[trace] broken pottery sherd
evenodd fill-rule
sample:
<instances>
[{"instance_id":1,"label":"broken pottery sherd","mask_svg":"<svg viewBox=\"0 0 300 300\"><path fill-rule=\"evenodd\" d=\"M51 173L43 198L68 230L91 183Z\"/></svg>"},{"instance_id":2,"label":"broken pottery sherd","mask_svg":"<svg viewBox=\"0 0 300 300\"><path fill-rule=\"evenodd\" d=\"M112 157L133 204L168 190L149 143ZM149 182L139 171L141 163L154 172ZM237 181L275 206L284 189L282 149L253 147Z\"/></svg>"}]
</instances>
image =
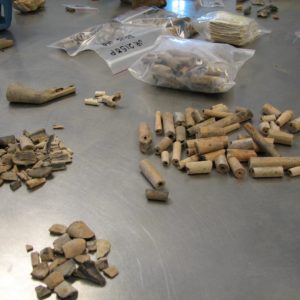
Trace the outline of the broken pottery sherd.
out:
<instances>
[{"instance_id":1,"label":"broken pottery sherd","mask_svg":"<svg viewBox=\"0 0 300 300\"><path fill-rule=\"evenodd\" d=\"M70 236L70 237L75 238L91 239L92 238L96 235L94 233L84 222L80 221L75 221L68 227L67 232Z\"/></svg>"},{"instance_id":2,"label":"broken pottery sherd","mask_svg":"<svg viewBox=\"0 0 300 300\"><path fill-rule=\"evenodd\" d=\"M119 273L117 268L115 266L111 266L103 270L103 272L107 277L112 278L116 277Z\"/></svg>"},{"instance_id":3,"label":"broken pottery sherd","mask_svg":"<svg viewBox=\"0 0 300 300\"><path fill-rule=\"evenodd\" d=\"M47 286L48 288L52 290L53 289L62 282L64 281L64 277L62 273L57 271L54 271L48 275L44 280L44 282Z\"/></svg>"},{"instance_id":4,"label":"broken pottery sherd","mask_svg":"<svg viewBox=\"0 0 300 300\"><path fill-rule=\"evenodd\" d=\"M60 299L64 299L69 298L76 299L78 295L78 291L69 283L66 281L64 281L59 284L59 285L55 287L54 291Z\"/></svg>"},{"instance_id":5,"label":"broken pottery sherd","mask_svg":"<svg viewBox=\"0 0 300 300\"><path fill-rule=\"evenodd\" d=\"M67 233L66 233L62 235L55 240L53 242L54 251L57 253L61 254L65 253L63 251L63 245L70 241L71 241L71 239Z\"/></svg>"},{"instance_id":6,"label":"broken pottery sherd","mask_svg":"<svg viewBox=\"0 0 300 300\"><path fill-rule=\"evenodd\" d=\"M62 224L53 224L49 229L50 234L55 235L62 235L66 233L67 228L68 227Z\"/></svg>"},{"instance_id":7,"label":"broken pottery sherd","mask_svg":"<svg viewBox=\"0 0 300 300\"><path fill-rule=\"evenodd\" d=\"M64 253L65 257L68 258L72 258L81 254L85 251L86 246L86 242L84 239L76 238L66 243L62 246Z\"/></svg>"},{"instance_id":8,"label":"broken pottery sherd","mask_svg":"<svg viewBox=\"0 0 300 300\"><path fill-rule=\"evenodd\" d=\"M57 271L62 273L64 277L65 278L66 278L72 275L72 274L76 269L76 264L74 260L72 259L70 259L68 260L59 266L54 269L54 271Z\"/></svg>"},{"instance_id":9,"label":"broken pottery sherd","mask_svg":"<svg viewBox=\"0 0 300 300\"><path fill-rule=\"evenodd\" d=\"M43 249L40 252L40 257L43 262L53 261L54 259L54 251L51 247L47 247Z\"/></svg>"},{"instance_id":10,"label":"broken pottery sherd","mask_svg":"<svg viewBox=\"0 0 300 300\"><path fill-rule=\"evenodd\" d=\"M52 291L46 287L41 285L40 285L35 288L36 294L38 298L38 299L42 300L40 299L45 299L49 297L52 293Z\"/></svg>"},{"instance_id":11,"label":"broken pottery sherd","mask_svg":"<svg viewBox=\"0 0 300 300\"><path fill-rule=\"evenodd\" d=\"M111 248L111 245L109 241L108 240L100 239L96 241L97 248L97 252L96 255L97 259L101 258L107 255L109 252Z\"/></svg>"},{"instance_id":12,"label":"broken pottery sherd","mask_svg":"<svg viewBox=\"0 0 300 300\"><path fill-rule=\"evenodd\" d=\"M43 280L48 275L49 271L48 264L45 262L41 262L43 263L40 263L36 266L33 269L31 273L32 277L36 279Z\"/></svg>"}]
</instances>

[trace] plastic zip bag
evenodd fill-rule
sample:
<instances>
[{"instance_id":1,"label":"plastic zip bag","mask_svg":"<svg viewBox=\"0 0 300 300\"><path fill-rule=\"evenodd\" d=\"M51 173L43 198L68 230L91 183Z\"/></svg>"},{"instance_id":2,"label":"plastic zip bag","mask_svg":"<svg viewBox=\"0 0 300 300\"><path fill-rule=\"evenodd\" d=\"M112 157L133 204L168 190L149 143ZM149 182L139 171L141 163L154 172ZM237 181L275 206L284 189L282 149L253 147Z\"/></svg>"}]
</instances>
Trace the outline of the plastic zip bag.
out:
<instances>
[{"instance_id":1,"label":"plastic zip bag","mask_svg":"<svg viewBox=\"0 0 300 300\"><path fill-rule=\"evenodd\" d=\"M136 78L152 85L178 89L209 93L221 93L226 92L234 86L237 73L244 63L254 55L255 51L248 49L239 49L227 44L217 44L199 40L190 40L167 36L160 36L157 40L153 49L142 57L129 68L130 73Z\"/></svg>"},{"instance_id":2,"label":"plastic zip bag","mask_svg":"<svg viewBox=\"0 0 300 300\"><path fill-rule=\"evenodd\" d=\"M223 11L216 11L208 13L194 21L193 24L194 28L200 33L200 35L208 40L216 42L226 43L238 46L242 46L254 40L262 35L271 32L259 26L257 22L253 19L246 17L237 15Z\"/></svg>"},{"instance_id":3,"label":"plastic zip bag","mask_svg":"<svg viewBox=\"0 0 300 300\"><path fill-rule=\"evenodd\" d=\"M72 35L50 45L48 47L65 50L69 56L74 56L83 51L88 50L93 50L106 61L112 72L114 74L125 70L145 52L152 48L155 41L162 31L158 28L152 27L138 26L116 23L118 22L111 22L91 27L81 32Z\"/></svg>"},{"instance_id":4,"label":"plastic zip bag","mask_svg":"<svg viewBox=\"0 0 300 300\"><path fill-rule=\"evenodd\" d=\"M198 4L199 2L200 6L205 7L224 7L224 3L223 0L198 0Z\"/></svg>"},{"instance_id":5,"label":"plastic zip bag","mask_svg":"<svg viewBox=\"0 0 300 300\"><path fill-rule=\"evenodd\" d=\"M155 7L139 7L139 8L132 10L117 17L114 20L123 24L128 24L140 26L154 26L158 27L162 29L162 34L168 34L176 36L183 38L189 38L196 34L196 32L192 25L192 20L188 17L187 17Z\"/></svg>"}]
</instances>

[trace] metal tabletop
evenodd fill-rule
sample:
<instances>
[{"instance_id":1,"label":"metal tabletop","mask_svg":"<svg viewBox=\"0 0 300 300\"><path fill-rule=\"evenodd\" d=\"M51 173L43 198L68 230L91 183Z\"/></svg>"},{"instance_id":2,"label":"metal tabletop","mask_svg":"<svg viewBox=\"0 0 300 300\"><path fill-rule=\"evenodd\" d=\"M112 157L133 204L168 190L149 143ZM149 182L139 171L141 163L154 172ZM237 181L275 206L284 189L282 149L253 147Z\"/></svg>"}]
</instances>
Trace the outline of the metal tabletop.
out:
<instances>
[{"instance_id":1,"label":"metal tabletop","mask_svg":"<svg viewBox=\"0 0 300 300\"><path fill-rule=\"evenodd\" d=\"M104 61L91 50L70 58L65 52L45 47L50 43L94 25L105 22L129 8L115 0L93 2L84 0L79 3L99 7L98 13L72 14L65 11L62 4L75 3L70 1L47 0L45 11L28 15L13 14L13 22L8 32L0 32L0 36L12 37L16 42L15 46L0 53L0 136L11 134L20 135L23 129L32 130L44 127L51 133L53 123L63 124L65 129L56 133L75 152L74 161L65 172L59 172L40 189L30 193L25 186L13 193L7 184L0 188L0 220L1 232L0 255L0 300L36 299L34 288L40 283L31 279L30 255L25 251L25 244L31 244L39 250L53 243L47 229L54 223L69 224L76 220L83 220L94 230L98 238L107 238L113 245L108 261L119 268L121 274L102 288L80 281L73 283L80 293L78 299L165 300L248 300L295 300L300 298L300 223L299 178L266 179L256 180L249 177L239 180L213 172L209 175L190 177L172 167L163 169L157 157L149 157L166 178L166 185L171 194L169 204L149 203L143 194L149 185L139 172L138 164L143 155L139 152L137 142L137 127L140 121L146 121L153 125L155 111L182 111L188 106L203 108L222 101L232 108L238 105L250 107L255 114L254 123L258 123L261 107L267 101L283 110L292 109L300 117L299 94L300 62L299 58L300 40L295 34L300 28L299 22L300 8L299 0L273 1L279 8L280 21L256 19L265 27L273 31L246 46L256 50L254 57L247 62L238 74L235 88L222 95L208 95L153 87L136 80L127 72L113 76ZM14 80L38 88L75 84L78 91L76 95L41 106L9 105L5 97L6 86ZM120 108L115 110L105 107L91 107L83 105L83 99L92 96L95 90L122 91L124 95ZM212 9L201 9L192 1L174 1L169 1L167 9L193 16L199 16ZM298 134L293 147L277 147L283 155L300 155L300 138ZM234 11L235 1L224 0L225 10ZM57 299L54 294L48 299Z\"/></svg>"}]
</instances>

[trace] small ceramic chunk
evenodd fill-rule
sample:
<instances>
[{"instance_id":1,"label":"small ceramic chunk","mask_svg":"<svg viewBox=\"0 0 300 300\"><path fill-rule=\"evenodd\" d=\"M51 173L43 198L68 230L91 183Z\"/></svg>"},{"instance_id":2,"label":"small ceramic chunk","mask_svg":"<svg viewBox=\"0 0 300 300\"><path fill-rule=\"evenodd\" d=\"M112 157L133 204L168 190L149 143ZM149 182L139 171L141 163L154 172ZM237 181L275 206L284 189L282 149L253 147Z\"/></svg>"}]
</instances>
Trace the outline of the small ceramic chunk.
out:
<instances>
[{"instance_id":1,"label":"small ceramic chunk","mask_svg":"<svg viewBox=\"0 0 300 300\"><path fill-rule=\"evenodd\" d=\"M35 289L37 297L37 298L41 300L41 299L45 299L49 297L52 293L52 291L46 287L41 285L40 285L35 288Z\"/></svg>"},{"instance_id":2,"label":"small ceramic chunk","mask_svg":"<svg viewBox=\"0 0 300 300\"><path fill-rule=\"evenodd\" d=\"M35 179L31 179L27 181L26 180L26 184L29 189L33 189L38 187L42 185L46 182L46 179L44 178L33 178Z\"/></svg>"},{"instance_id":3,"label":"small ceramic chunk","mask_svg":"<svg viewBox=\"0 0 300 300\"><path fill-rule=\"evenodd\" d=\"M37 169L43 167L43 162L44 161L41 160L37 161L37 163L35 163L32 167L33 169Z\"/></svg>"},{"instance_id":4,"label":"small ceramic chunk","mask_svg":"<svg viewBox=\"0 0 300 300\"><path fill-rule=\"evenodd\" d=\"M57 253L61 254L65 253L63 251L63 245L70 241L71 241L71 240L68 234L66 233L62 235L55 240L53 242L54 251Z\"/></svg>"},{"instance_id":5,"label":"small ceramic chunk","mask_svg":"<svg viewBox=\"0 0 300 300\"><path fill-rule=\"evenodd\" d=\"M17 181L14 181L10 183L10 187L12 191L15 191L20 188L22 184L20 180L15 180Z\"/></svg>"},{"instance_id":6,"label":"small ceramic chunk","mask_svg":"<svg viewBox=\"0 0 300 300\"><path fill-rule=\"evenodd\" d=\"M54 163L52 160L51 163L52 172L57 171L61 171L66 169L66 163L62 162L60 162Z\"/></svg>"},{"instance_id":7,"label":"small ceramic chunk","mask_svg":"<svg viewBox=\"0 0 300 300\"><path fill-rule=\"evenodd\" d=\"M39 253L35 251L36 252L31 252L31 261L32 267L36 267L40 262L40 258Z\"/></svg>"},{"instance_id":8,"label":"small ceramic chunk","mask_svg":"<svg viewBox=\"0 0 300 300\"><path fill-rule=\"evenodd\" d=\"M83 255L79 255L74 258L77 263L81 264L87 261L91 260L91 259L90 255L84 254Z\"/></svg>"},{"instance_id":9,"label":"small ceramic chunk","mask_svg":"<svg viewBox=\"0 0 300 300\"><path fill-rule=\"evenodd\" d=\"M24 135L21 135L19 138L20 149L23 151L24 150L34 150L35 148L35 147L31 139Z\"/></svg>"},{"instance_id":10,"label":"small ceramic chunk","mask_svg":"<svg viewBox=\"0 0 300 300\"><path fill-rule=\"evenodd\" d=\"M5 154L7 153L5 149L0 149L0 157L1 157Z\"/></svg>"},{"instance_id":11,"label":"small ceramic chunk","mask_svg":"<svg viewBox=\"0 0 300 300\"><path fill-rule=\"evenodd\" d=\"M57 271L54 271L48 275L44 280L44 282L47 286L48 288L52 290L53 289L62 282L64 281L64 277L62 273Z\"/></svg>"},{"instance_id":12,"label":"small ceramic chunk","mask_svg":"<svg viewBox=\"0 0 300 300\"><path fill-rule=\"evenodd\" d=\"M89 253L97 252L96 251L97 249L96 240L90 240L92 241L87 241L87 249Z\"/></svg>"},{"instance_id":13,"label":"small ceramic chunk","mask_svg":"<svg viewBox=\"0 0 300 300\"><path fill-rule=\"evenodd\" d=\"M4 136L0 137L0 148L4 148L8 146L10 144L16 143L16 139L14 135L9 135L11 136Z\"/></svg>"},{"instance_id":14,"label":"small ceramic chunk","mask_svg":"<svg viewBox=\"0 0 300 300\"><path fill-rule=\"evenodd\" d=\"M43 280L48 275L49 271L48 264L45 262L41 262L43 263L40 263L36 266L33 269L31 273L31 274L34 279Z\"/></svg>"},{"instance_id":15,"label":"small ceramic chunk","mask_svg":"<svg viewBox=\"0 0 300 300\"><path fill-rule=\"evenodd\" d=\"M80 221L76 221L70 225L67 229L67 233L68 233L70 237L75 238L90 239L94 237L95 235L94 233L84 222Z\"/></svg>"},{"instance_id":16,"label":"small ceramic chunk","mask_svg":"<svg viewBox=\"0 0 300 300\"><path fill-rule=\"evenodd\" d=\"M102 258L101 258L96 261L96 263L95 263L98 270L101 271L108 268L109 266L108 261L106 257Z\"/></svg>"},{"instance_id":17,"label":"small ceramic chunk","mask_svg":"<svg viewBox=\"0 0 300 300\"><path fill-rule=\"evenodd\" d=\"M33 250L33 246L28 244L24 247L26 247L26 250L27 252L31 252Z\"/></svg>"},{"instance_id":18,"label":"small ceramic chunk","mask_svg":"<svg viewBox=\"0 0 300 300\"><path fill-rule=\"evenodd\" d=\"M112 278L116 277L119 273L117 268L115 266L111 266L103 270L103 272L107 277Z\"/></svg>"},{"instance_id":19,"label":"small ceramic chunk","mask_svg":"<svg viewBox=\"0 0 300 300\"><path fill-rule=\"evenodd\" d=\"M40 251L40 257L43 262L53 261L54 259L54 250L52 248L48 247L45 248Z\"/></svg>"},{"instance_id":20,"label":"small ceramic chunk","mask_svg":"<svg viewBox=\"0 0 300 300\"><path fill-rule=\"evenodd\" d=\"M109 252L111 248L111 245L109 241L108 240L100 239L96 241L97 248L97 252L96 255L97 259L101 258L107 255Z\"/></svg>"},{"instance_id":21,"label":"small ceramic chunk","mask_svg":"<svg viewBox=\"0 0 300 300\"><path fill-rule=\"evenodd\" d=\"M17 181L18 179L17 174L15 172L11 171L8 171L1 174L1 179L5 181Z\"/></svg>"},{"instance_id":22,"label":"small ceramic chunk","mask_svg":"<svg viewBox=\"0 0 300 300\"><path fill-rule=\"evenodd\" d=\"M62 224L53 224L49 229L50 234L55 235L64 235L62 234L66 233L67 228L68 227Z\"/></svg>"},{"instance_id":23,"label":"small ceramic chunk","mask_svg":"<svg viewBox=\"0 0 300 300\"><path fill-rule=\"evenodd\" d=\"M9 144L9 148L8 146L7 151L9 153L15 153L18 149L19 151L19 146L16 144Z\"/></svg>"},{"instance_id":24,"label":"small ceramic chunk","mask_svg":"<svg viewBox=\"0 0 300 300\"><path fill-rule=\"evenodd\" d=\"M65 257L68 258L72 258L77 256L81 254L85 251L86 246L86 242L85 240L80 238L76 238L66 243L62 246L64 253Z\"/></svg>"},{"instance_id":25,"label":"small ceramic chunk","mask_svg":"<svg viewBox=\"0 0 300 300\"><path fill-rule=\"evenodd\" d=\"M72 259L70 259L68 260L54 269L54 271L57 271L63 274L64 277L66 278L72 275L72 274L76 269L76 264L74 260Z\"/></svg>"},{"instance_id":26,"label":"small ceramic chunk","mask_svg":"<svg viewBox=\"0 0 300 300\"><path fill-rule=\"evenodd\" d=\"M61 256L62 257L56 257L53 262L52 261L49 265L49 269L51 273L56 267L57 267L65 262L66 262L67 259L65 257Z\"/></svg>"},{"instance_id":27,"label":"small ceramic chunk","mask_svg":"<svg viewBox=\"0 0 300 300\"><path fill-rule=\"evenodd\" d=\"M32 165L36 163L37 161L37 157L36 153L32 150L23 150L25 151L20 151L16 152L12 158L14 164L22 166Z\"/></svg>"},{"instance_id":28,"label":"small ceramic chunk","mask_svg":"<svg viewBox=\"0 0 300 300\"><path fill-rule=\"evenodd\" d=\"M0 165L0 174L4 174L2 173L9 171L12 167L12 165L10 164L6 165ZM0 175L0 178L3 182L3 178L2 180Z\"/></svg>"},{"instance_id":29,"label":"small ceramic chunk","mask_svg":"<svg viewBox=\"0 0 300 300\"><path fill-rule=\"evenodd\" d=\"M161 201L166 201L168 200L169 192L165 191L161 191L149 189L146 189L145 192L146 197L148 200Z\"/></svg>"},{"instance_id":30,"label":"small ceramic chunk","mask_svg":"<svg viewBox=\"0 0 300 300\"><path fill-rule=\"evenodd\" d=\"M25 135L29 137L34 143L38 143L44 141L48 139L48 136L45 129L43 128L42 128L35 130L36 131L30 133L25 130L23 133Z\"/></svg>"},{"instance_id":31,"label":"small ceramic chunk","mask_svg":"<svg viewBox=\"0 0 300 300\"><path fill-rule=\"evenodd\" d=\"M8 153L4 154L1 158L1 163L4 165L10 165L12 164L14 155L10 153Z\"/></svg>"},{"instance_id":32,"label":"small ceramic chunk","mask_svg":"<svg viewBox=\"0 0 300 300\"><path fill-rule=\"evenodd\" d=\"M27 174L31 177L34 178L46 178L51 174L52 170L52 168L50 167L43 167L39 168L31 169L27 170Z\"/></svg>"},{"instance_id":33,"label":"small ceramic chunk","mask_svg":"<svg viewBox=\"0 0 300 300\"><path fill-rule=\"evenodd\" d=\"M104 286L106 282L105 279L98 270L94 261L88 261L84 263L79 265L78 269L73 273L74 276L83 279L93 282L99 285L100 286Z\"/></svg>"},{"instance_id":34,"label":"small ceramic chunk","mask_svg":"<svg viewBox=\"0 0 300 300\"><path fill-rule=\"evenodd\" d=\"M22 181L26 181L30 180L30 178L27 173L23 170L19 172L18 171L17 175Z\"/></svg>"},{"instance_id":35,"label":"small ceramic chunk","mask_svg":"<svg viewBox=\"0 0 300 300\"><path fill-rule=\"evenodd\" d=\"M55 287L54 291L60 299L64 299L69 298L76 299L78 294L78 292L71 284L66 281L64 281Z\"/></svg>"}]
</instances>

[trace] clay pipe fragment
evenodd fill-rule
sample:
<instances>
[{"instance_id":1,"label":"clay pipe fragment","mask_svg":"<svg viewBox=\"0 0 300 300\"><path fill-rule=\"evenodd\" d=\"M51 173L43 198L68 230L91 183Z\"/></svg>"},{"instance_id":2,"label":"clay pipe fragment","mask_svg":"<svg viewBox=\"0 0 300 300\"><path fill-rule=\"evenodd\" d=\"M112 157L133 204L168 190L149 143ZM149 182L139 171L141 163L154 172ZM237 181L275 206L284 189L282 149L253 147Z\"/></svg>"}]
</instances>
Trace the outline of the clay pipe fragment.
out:
<instances>
[{"instance_id":1,"label":"clay pipe fragment","mask_svg":"<svg viewBox=\"0 0 300 300\"><path fill-rule=\"evenodd\" d=\"M8 86L6 94L7 100L12 103L19 103L38 104L42 104L50 101L76 92L76 88L73 84L67 87L52 88L41 91L36 90L26 86L21 85L17 83L13 83Z\"/></svg>"},{"instance_id":2,"label":"clay pipe fragment","mask_svg":"<svg viewBox=\"0 0 300 300\"><path fill-rule=\"evenodd\" d=\"M164 191L160 191L156 190L146 189L145 192L146 198L149 200L154 201L152 200L161 201L167 201L168 199L169 192Z\"/></svg>"},{"instance_id":3,"label":"clay pipe fragment","mask_svg":"<svg viewBox=\"0 0 300 300\"><path fill-rule=\"evenodd\" d=\"M165 185L165 181L161 175L150 161L146 159L140 161L140 167L141 171L146 178L152 185L155 189L158 189L164 186Z\"/></svg>"},{"instance_id":4,"label":"clay pipe fragment","mask_svg":"<svg viewBox=\"0 0 300 300\"><path fill-rule=\"evenodd\" d=\"M117 93L111 96L107 95L102 96L101 100L98 101L102 103L109 107L116 108L118 105L122 97L122 93L118 92Z\"/></svg>"},{"instance_id":5,"label":"clay pipe fragment","mask_svg":"<svg viewBox=\"0 0 300 300\"><path fill-rule=\"evenodd\" d=\"M150 150L152 142L152 134L150 128L148 124L144 122L141 122L139 126L139 142L140 150L142 153L146 153Z\"/></svg>"},{"instance_id":6,"label":"clay pipe fragment","mask_svg":"<svg viewBox=\"0 0 300 300\"><path fill-rule=\"evenodd\" d=\"M187 107L185 110L185 119L187 128L189 128L195 125L195 122L192 116L192 112L194 111L194 108L190 107Z\"/></svg>"},{"instance_id":7,"label":"clay pipe fragment","mask_svg":"<svg viewBox=\"0 0 300 300\"><path fill-rule=\"evenodd\" d=\"M185 118L185 114L184 114L181 112L174 112L174 123L176 127L179 126L185 126L186 123Z\"/></svg>"},{"instance_id":8,"label":"clay pipe fragment","mask_svg":"<svg viewBox=\"0 0 300 300\"><path fill-rule=\"evenodd\" d=\"M3 49L11 47L14 45L14 41L9 39L0 39L0 50Z\"/></svg>"},{"instance_id":9,"label":"clay pipe fragment","mask_svg":"<svg viewBox=\"0 0 300 300\"><path fill-rule=\"evenodd\" d=\"M297 118L291 121L288 125L288 129L291 133L295 133L299 131L300 131L300 117Z\"/></svg>"},{"instance_id":10,"label":"clay pipe fragment","mask_svg":"<svg viewBox=\"0 0 300 300\"><path fill-rule=\"evenodd\" d=\"M158 135L162 135L163 131L162 126L162 115L160 111L156 111L155 116L155 133Z\"/></svg>"},{"instance_id":11,"label":"clay pipe fragment","mask_svg":"<svg viewBox=\"0 0 300 300\"><path fill-rule=\"evenodd\" d=\"M54 139L54 135L50 135L46 145L46 153L49 154L51 149L51 143L52 143Z\"/></svg>"},{"instance_id":12,"label":"clay pipe fragment","mask_svg":"<svg viewBox=\"0 0 300 300\"><path fill-rule=\"evenodd\" d=\"M272 167L281 166L285 169L289 169L295 167L300 166L300 156L297 156L293 157L251 157L249 160L249 168L262 167Z\"/></svg>"},{"instance_id":13,"label":"clay pipe fragment","mask_svg":"<svg viewBox=\"0 0 300 300\"><path fill-rule=\"evenodd\" d=\"M209 126L212 127L225 127L235 123L240 123L252 119L253 115L253 114L250 110L246 109L245 110L237 112L238 113L232 114L217 121L211 125Z\"/></svg>"},{"instance_id":14,"label":"clay pipe fragment","mask_svg":"<svg viewBox=\"0 0 300 300\"><path fill-rule=\"evenodd\" d=\"M166 151L162 151L161 154L161 161L163 165L163 166L168 167L170 163L170 157L169 152L165 150Z\"/></svg>"},{"instance_id":15,"label":"clay pipe fragment","mask_svg":"<svg viewBox=\"0 0 300 300\"><path fill-rule=\"evenodd\" d=\"M269 178L279 177L283 177L284 173L284 170L282 166L277 166L273 167L258 167L252 168L249 170L250 174L253 178L264 178L271 177Z\"/></svg>"},{"instance_id":16,"label":"clay pipe fragment","mask_svg":"<svg viewBox=\"0 0 300 300\"><path fill-rule=\"evenodd\" d=\"M249 123L244 124L244 128L247 132L252 138L257 145L266 153L270 156L275 157L279 157L280 155L273 145L266 142L264 138L254 127L254 126Z\"/></svg>"},{"instance_id":17,"label":"clay pipe fragment","mask_svg":"<svg viewBox=\"0 0 300 300\"><path fill-rule=\"evenodd\" d=\"M162 115L163 123L164 135L168 137L172 140L175 140L175 129L173 117L173 113L169 112L164 112Z\"/></svg>"}]
</instances>

